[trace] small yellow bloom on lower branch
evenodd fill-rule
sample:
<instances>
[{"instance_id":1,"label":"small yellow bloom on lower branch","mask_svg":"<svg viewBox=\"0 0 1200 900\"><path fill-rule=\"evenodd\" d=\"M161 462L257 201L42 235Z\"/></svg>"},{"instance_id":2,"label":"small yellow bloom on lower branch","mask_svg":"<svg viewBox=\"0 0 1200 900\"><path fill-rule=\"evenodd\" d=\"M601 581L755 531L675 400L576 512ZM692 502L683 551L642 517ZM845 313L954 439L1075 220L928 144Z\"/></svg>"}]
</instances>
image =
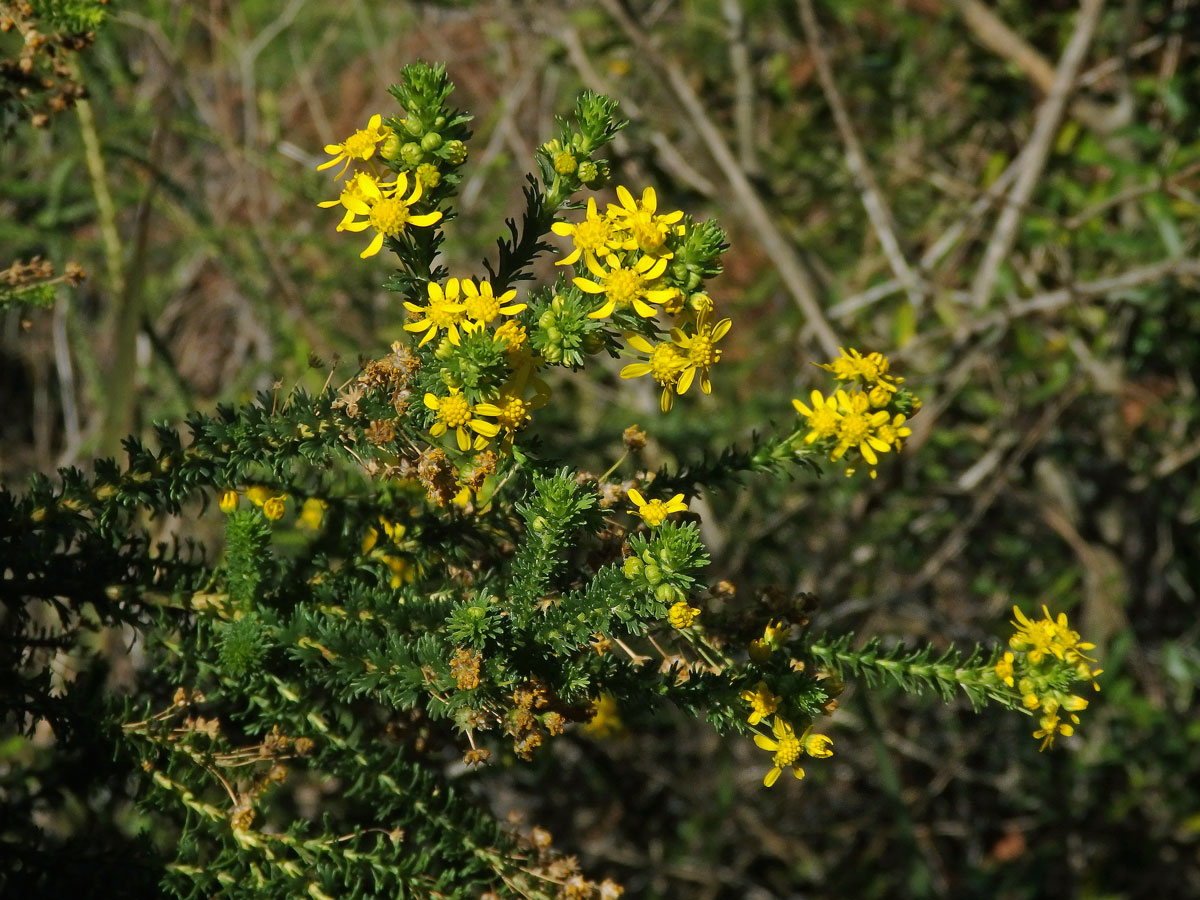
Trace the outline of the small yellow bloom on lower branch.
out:
<instances>
[{"instance_id":1,"label":"small yellow bloom on lower branch","mask_svg":"<svg viewBox=\"0 0 1200 900\"><path fill-rule=\"evenodd\" d=\"M648 356L647 361L628 364L620 370L620 377L625 379L634 378L650 374L662 388L660 407L664 413L670 411L673 404L673 392L688 363L687 359L673 343L665 342L654 345L640 335L631 335L626 338L630 346Z\"/></svg>"},{"instance_id":2,"label":"small yellow bloom on lower branch","mask_svg":"<svg viewBox=\"0 0 1200 900\"><path fill-rule=\"evenodd\" d=\"M433 281L427 285L428 303L423 307L405 300L404 306L412 315L413 320L404 325L404 330L416 333L425 332L418 346L423 346L443 331L452 344L460 345L458 325L463 322L465 314L464 306L460 301L460 281L456 278L450 278L447 282L445 288Z\"/></svg>"},{"instance_id":3,"label":"small yellow bloom on lower branch","mask_svg":"<svg viewBox=\"0 0 1200 900\"><path fill-rule=\"evenodd\" d=\"M831 437L837 433L839 423L842 415L835 397L826 397L819 391L813 390L810 396L812 407L810 408L797 399L792 399L792 404L798 413L806 419L810 431L804 441L810 444L819 439Z\"/></svg>"},{"instance_id":4,"label":"small yellow bloom on lower branch","mask_svg":"<svg viewBox=\"0 0 1200 900\"><path fill-rule=\"evenodd\" d=\"M714 325L709 322L707 315L700 315L694 335L685 335L678 327L671 330L672 339L679 349L684 365L676 390L680 395L685 394L698 374L702 393L712 393L708 370L720 360L722 351L715 346L728 332L731 326L731 319L727 318L721 320Z\"/></svg>"},{"instance_id":5,"label":"small yellow bloom on lower branch","mask_svg":"<svg viewBox=\"0 0 1200 900\"><path fill-rule=\"evenodd\" d=\"M305 500L298 518L297 527L308 530L315 531L320 529L325 511L328 505L324 500L309 497Z\"/></svg>"},{"instance_id":6,"label":"small yellow bloom on lower branch","mask_svg":"<svg viewBox=\"0 0 1200 900\"><path fill-rule=\"evenodd\" d=\"M681 600L672 605L668 612L668 620L671 625L678 629L683 629L691 626L701 611L697 608L690 606L687 601Z\"/></svg>"},{"instance_id":7,"label":"small yellow bloom on lower branch","mask_svg":"<svg viewBox=\"0 0 1200 900\"><path fill-rule=\"evenodd\" d=\"M459 449L465 452L472 447L470 431L476 432L474 444L475 450L482 449L499 431L499 427L496 423L476 418L476 411L459 390L452 389L448 397L439 397L431 393L425 393L424 402L426 407L437 412L437 420L431 428L430 433L435 437L440 437L450 430L455 430Z\"/></svg>"},{"instance_id":8,"label":"small yellow bloom on lower branch","mask_svg":"<svg viewBox=\"0 0 1200 900\"><path fill-rule=\"evenodd\" d=\"M286 495L277 495L265 501L262 508L264 516L270 520L277 520L283 517L285 511Z\"/></svg>"},{"instance_id":9,"label":"small yellow bloom on lower branch","mask_svg":"<svg viewBox=\"0 0 1200 900\"><path fill-rule=\"evenodd\" d=\"M688 506L684 501L682 493L674 495L671 499L665 502L657 499L649 501L645 500L642 494L635 489L630 489L627 496L637 507L635 511L649 526L654 527L661 525L668 515L674 512L682 512L687 510Z\"/></svg>"},{"instance_id":10,"label":"small yellow bloom on lower branch","mask_svg":"<svg viewBox=\"0 0 1200 900\"><path fill-rule=\"evenodd\" d=\"M741 699L750 705L752 710L747 720L749 724L756 725L766 717L775 714L781 699L778 695L773 694L764 681L759 681L754 690L745 690L740 695Z\"/></svg>"},{"instance_id":11,"label":"small yellow bloom on lower branch","mask_svg":"<svg viewBox=\"0 0 1200 900\"><path fill-rule=\"evenodd\" d=\"M803 779L805 772L796 762L802 755L803 748L801 741L797 738L791 725L781 717L776 716L772 727L774 739L758 734L754 735L754 742L760 748L774 753L773 766L764 777L763 784L768 787L772 786L778 779L784 768L791 768L793 775L798 779Z\"/></svg>"},{"instance_id":12,"label":"small yellow bloom on lower branch","mask_svg":"<svg viewBox=\"0 0 1200 900\"><path fill-rule=\"evenodd\" d=\"M218 504L220 509L223 513L230 514L238 508L239 497L236 491L232 490L226 490L221 495Z\"/></svg>"}]
</instances>

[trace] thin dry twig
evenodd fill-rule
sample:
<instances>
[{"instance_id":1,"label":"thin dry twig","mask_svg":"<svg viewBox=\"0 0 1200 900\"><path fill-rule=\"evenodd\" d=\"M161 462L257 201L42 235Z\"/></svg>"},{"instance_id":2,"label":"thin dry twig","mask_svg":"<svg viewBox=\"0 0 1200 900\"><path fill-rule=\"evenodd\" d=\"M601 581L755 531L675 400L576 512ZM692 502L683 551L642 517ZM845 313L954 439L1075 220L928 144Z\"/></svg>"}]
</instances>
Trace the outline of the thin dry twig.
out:
<instances>
[{"instance_id":1,"label":"thin dry twig","mask_svg":"<svg viewBox=\"0 0 1200 900\"><path fill-rule=\"evenodd\" d=\"M925 292L916 274L909 265L897 238L894 217L869 167L866 156L836 84L831 66L823 46L823 39L811 0L799 0L800 15L808 46L820 84L832 111L837 128L844 147L846 163L859 191L862 203L894 275L904 288L911 303L918 308L924 299Z\"/></svg>"},{"instance_id":2,"label":"thin dry twig","mask_svg":"<svg viewBox=\"0 0 1200 900\"><path fill-rule=\"evenodd\" d=\"M995 286L1001 264L1010 253L1015 242L1023 207L1028 203L1045 167L1054 136L1060 125L1073 84L1088 48L1103 6L1103 0L1081 0L1081 8L1076 20L1074 31L1063 52L1049 93L1038 111L1030 139L1020 155L1021 169L1001 211L969 293L972 306L981 307L986 303Z\"/></svg>"},{"instance_id":3,"label":"thin dry twig","mask_svg":"<svg viewBox=\"0 0 1200 900\"><path fill-rule=\"evenodd\" d=\"M782 281L800 309L826 355L836 357L841 342L825 316L818 301L815 284L795 250L776 225L771 214L736 159L728 144L706 111L705 107L679 66L669 59L648 39L644 28L635 22L617 0L602 0L603 7L618 24L646 62L655 68L673 92L728 181L745 220L755 232L767 255L779 271Z\"/></svg>"}]
</instances>

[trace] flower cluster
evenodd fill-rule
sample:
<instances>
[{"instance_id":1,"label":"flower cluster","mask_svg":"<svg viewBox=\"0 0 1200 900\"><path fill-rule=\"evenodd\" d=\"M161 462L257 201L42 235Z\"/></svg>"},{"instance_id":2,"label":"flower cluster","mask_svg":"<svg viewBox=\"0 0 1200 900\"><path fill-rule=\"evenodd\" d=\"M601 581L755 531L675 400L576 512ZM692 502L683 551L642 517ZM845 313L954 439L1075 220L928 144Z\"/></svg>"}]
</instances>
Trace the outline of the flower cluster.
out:
<instances>
[{"instance_id":1,"label":"flower cluster","mask_svg":"<svg viewBox=\"0 0 1200 900\"><path fill-rule=\"evenodd\" d=\"M1100 690L1095 679L1103 670L1090 667L1095 660L1085 654L1095 646L1080 640L1080 635L1070 628L1065 613L1052 618L1048 609L1043 607L1044 618L1032 620L1014 606L1015 619L1012 623L1016 630L1009 641L1010 651L1006 651L994 667L996 678L1019 693L1024 707L1034 713L1040 713L1039 727L1032 735L1042 740L1041 750L1053 745L1056 735L1070 736L1079 722L1078 712L1087 707L1088 700L1070 692L1074 683L1091 681L1094 690Z\"/></svg>"},{"instance_id":2,"label":"flower cluster","mask_svg":"<svg viewBox=\"0 0 1200 900\"><path fill-rule=\"evenodd\" d=\"M360 256L365 259L379 252L386 238L397 239L410 227L427 227L443 219L441 211L413 212L420 206L425 188L436 183L437 168L433 168L431 173L417 170L410 192L408 172L399 172L389 181L379 168L370 161L378 154L386 163L395 160L400 150L393 127L382 124L382 117L377 113L370 118L366 128L356 131L342 142L325 146L325 152L333 157L317 169L329 169L340 162L342 166L335 178L345 175L351 163L369 163L369 169L352 169L338 198L318 203L320 207L328 208L340 206L345 209L345 214L337 227L338 231L360 232L370 228L374 229L373 238Z\"/></svg>"},{"instance_id":3,"label":"flower cluster","mask_svg":"<svg viewBox=\"0 0 1200 900\"><path fill-rule=\"evenodd\" d=\"M650 375L661 388L661 409L670 411L675 394L683 395L697 382L704 393L711 393L710 370L721 358L722 350L716 345L730 330L731 319L716 319L712 299L700 289L703 278L716 273L715 259L724 248L722 233L711 223L696 225L686 220L680 209L660 214L656 192L647 186L638 200L625 186L617 186L618 201L601 214L594 199L588 201L583 221L577 223L555 222L552 231L573 241L573 250L556 264L575 266L574 287L595 299L587 318L608 321L623 330L626 343L642 357L621 369L623 379Z\"/></svg>"},{"instance_id":4,"label":"flower cluster","mask_svg":"<svg viewBox=\"0 0 1200 900\"><path fill-rule=\"evenodd\" d=\"M901 449L904 441L912 432L906 424L908 417L920 407L920 400L901 387L903 379L889 374L889 359L877 352L864 356L854 348L842 351L840 359L818 366L831 372L837 380L848 384L827 396L816 390L811 391L809 406L795 398L792 403L808 429L803 443L814 445L836 462L844 458L853 463L860 459L870 467L869 474L874 479L879 454ZM847 467L847 475L853 475L855 468Z\"/></svg>"},{"instance_id":5,"label":"flower cluster","mask_svg":"<svg viewBox=\"0 0 1200 900\"><path fill-rule=\"evenodd\" d=\"M773 753L772 766L763 779L764 786L770 787L776 782L784 769L789 767L796 779L802 779L805 773L798 763L804 754L814 758L826 758L832 756L831 740L827 735L813 733L811 724L799 735L795 734L794 726L781 716L775 715L772 725L772 738L758 733L753 738L758 747ZM755 710L751 715L751 720L756 722L759 718L759 708L755 705ZM779 698L773 698L777 704Z\"/></svg>"}]
</instances>

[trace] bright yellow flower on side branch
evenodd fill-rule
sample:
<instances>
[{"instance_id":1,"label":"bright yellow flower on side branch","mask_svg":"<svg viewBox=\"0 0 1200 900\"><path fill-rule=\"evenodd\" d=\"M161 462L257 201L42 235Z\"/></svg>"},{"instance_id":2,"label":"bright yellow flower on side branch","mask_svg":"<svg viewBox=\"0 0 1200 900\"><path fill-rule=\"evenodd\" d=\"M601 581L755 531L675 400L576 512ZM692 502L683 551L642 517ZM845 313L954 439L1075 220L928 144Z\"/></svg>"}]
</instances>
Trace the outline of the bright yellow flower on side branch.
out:
<instances>
[{"instance_id":1,"label":"bright yellow flower on side branch","mask_svg":"<svg viewBox=\"0 0 1200 900\"><path fill-rule=\"evenodd\" d=\"M658 527L670 513L686 511L688 507L681 493L675 495L669 500L665 502L657 499L649 501L645 500L642 494L635 489L630 489L627 496L637 506L635 511L650 527Z\"/></svg>"},{"instance_id":2,"label":"bright yellow flower on side branch","mask_svg":"<svg viewBox=\"0 0 1200 900\"><path fill-rule=\"evenodd\" d=\"M408 226L427 227L441 220L443 214L439 211L422 214L411 214L410 207L422 198L422 187L419 181L415 181L412 193L404 197L408 184L407 173L401 173L398 177L394 191L386 195L377 183L373 188L364 184L364 197L346 197L345 204L353 214L365 216L363 220L353 219L340 223L339 229L356 232L372 227L377 232L369 245L359 256L364 259L377 254L382 247L385 238L401 236Z\"/></svg>"},{"instance_id":3,"label":"bright yellow flower on side branch","mask_svg":"<svg viewBox=\"0 0 1200 900\"><path fill-rule=\"evenodd\" d=\"M448 397L439 397L431 393L425 393L424 402L426 407L437 412L437 420L431 428L430 433L435 437L440 437L450 430L455 430L458 448L464 452L472 448L471 431L475 432L474 449L483 449L499 431L499 425L476 417L476 410L459 391L452 389Z\"/></svg>"},{"instance_id":4,"label":"bright yellow flower on side branch","mask_svg":"<svg viewBox=\"0 0 1200 900\"><path fill-rule=\"evenodd\" d=\"M459 301L460 291L460 283L458 278L449 278L444 289L440 285L432 281L427 285L428 301L426 307L405 301L404 306L416 318L403 326L406 331L424 334L418 346L423 346L436 337L440 331L444 331L452 344L459 345L460 341L458 325L463 322L465 315L464 305Z\"/></svg>"},{"instance_id":5,"label":"bright yellow flower on side branch","mask_svg":"<svg viewBox=\"0 0 1200 900\"><path fill-rule=\"evenodd\" d=\"M582 257L589 259L604 259L621 247L622 242L611 219L598 213L595 198L589 198L584 221L577 224L565 222L554 222L550 228L556 235L572 237L574 244L573 252L557 261L555 265L573 265Z\"/></svg>"},{"instance_id":6,"label":"bright yellow flower on side branch","mask_svg":"<svg viewBox=\"0 0 1200 900\"><path fill-rule=\"evenodd\" d=\"M685 336L679 328L672 329L671 333L673 342L679 349L684 360L683 370L676 389L682 396L690 387L698 374L701 391L706 394L712 393L708 370L720 360L722 351L715 346L728 332L731 326L731 319L725 318L713 325L709 323L707 316L701 315L698 321L695 334Z\"/></svg>"},{"instance_id":7,"label":"bright yellow flower on side branch","mask_svg":"<svg viewBox=\"0 0 1200 900\"><path fill-rule=\"evenodd\" d=\"M352 160L366 161L374 155L377 145L392 134L392 128L382 125L382 118L380 114L375 114L370 118L367 128L357 131L341 143L325 145L326 154L332 154L333 158L318 166L317 170L324 170L332 167L340 161L344 165L335 177L340 177Z\"/></svg>"},{"instance_id":8,"label":"bright yellow flower on side branch","mask_svg":"<svg viewBox=\"0 0 1200 900\"><path fill-rule=\"evenodd\" d=\"M633 309L642 318L653 318L657 311L649 304L664 302L674 295L674 289L656 289L651 284L665 273L668 260L643 256L631 267L626 267L610 257L608 270L604 269L596 259L586 259L586 266L596 280L594 281L579 277L573 279L574 284L585 293L605 295L605 302L588 316L595 319L608 317L617 307Z\"/></svg>"}]
</instances>

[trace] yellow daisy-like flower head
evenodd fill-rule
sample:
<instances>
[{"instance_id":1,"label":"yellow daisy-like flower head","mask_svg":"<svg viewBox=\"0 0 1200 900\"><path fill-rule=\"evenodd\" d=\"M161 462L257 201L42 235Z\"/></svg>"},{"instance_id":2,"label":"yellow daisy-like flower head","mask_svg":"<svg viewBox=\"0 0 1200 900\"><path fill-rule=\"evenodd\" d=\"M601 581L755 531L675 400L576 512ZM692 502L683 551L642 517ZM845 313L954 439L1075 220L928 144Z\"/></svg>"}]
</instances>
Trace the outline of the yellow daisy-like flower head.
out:
<instances>
[{"instance_id":1,"label":"yellow daisy-like flower head","mask_svg":"<svg viewBox=\"0 0 1200 900\"><path fill-rule=\"evenodd\" d=\"M690 606L686 600L681 600L672 605L668 612L668 621L676 629L682 629L690 627L701 611L697 608Z\"/></svg>"},{"instance_id":2,"label":"yellow daisy-like flower head","mask_svg":"<svg viewBox=\"0 0 1200 900\"><path fill-rule=\"evenodd\" d=\"M572 237L574 244L573 252L556 262L556 266L574 264L583 256L586 260L606 258L621 247L622 241L610 217L599 215L594 198L589 198L584 221L577 224L558 222L552 224L551 229L556 235Z\"/></svg>"},{"instance_id":3,"label":"yellow daisy-like flower head","mask_svg":"<svg viewBox=\"0 0 1200 900\"><path fill-rule=\"evenodd\" d=\"M660 404L663 413L670 411L673 400L673 391L687 365L687 359L673 343L664 342L653 345L647 340L639 335L629 335L627 340L631 347L647 355L648 359L642 362L628 364L620 370L620 376L626 379L638 377L649 374L663 388Z\"/></svg>"},{"instance_id":4,"label":"yellow daisy-like flower head","mask_svg":"<svg viewBox=\"0 0 1200 900\"><path fill-rule=\"evenodd\" d=\"M262 506L263 513L266 518L273 521L282 518L285 512L286 495L278 495L270 498L265 501Z\"/></svg>"},{"instance_id":5,"label":"yellow daisy-like flower head","mask_svg":"<svg viewBox=\"0 0 1200 900\"><path fill-rule=\"evenodd\" d=\"M759 681L754 690L746 690L741 692L740 696L742 700L750 705L752 710L747 720L750 725L756 725L765 718L775 713L781 700L779 696L772 693L765 681Z\"/></svg>"},{"instance_id":6,"label":"yellow daisy-like flower head","mask_svg":"<svg viewBox=\"0 0 1200 900\"><path fill-rule=\"evenodd\" d=\"M322 208L331 208L340 205L346 209L346 213L337 227L338 232L344 230L346 225L353 222L357 211L362 214L364 209L369 212L370 204L386 196L390 196L395 190L396 182L382 183L368 172L356 172L347 181L338 199L319 202L318 206Z\"/></svg>"},{"instance_id":7,"label":"yellow daisy-like flower head","mask_svg":"<svg viewBox=\"0 0 1200 900\"><path fill-rule=\"evenodd\" d=\"M573 279L574 284L586 293L605 295L605 302L587 317L596 319L607 317L618 307L624 308L631 307L642 318L652 318L657 312L650 304L666 302L673 294L673 288L660 289L651 287L652 283L663 275L667 267L667 260L642 255L632 267L626 267L611 256L608 261L611 267L606 270L593 257L586 260L587 267L596 280L594 281L579 277Z\"/></svg>"},{"instance_id":8,"label":"yellow daisy-like flower head","mask_svg":"<svg viewBox=\"0 0 1200 900\"><path fill-rule=\"evenodd\" d=\"M427 306L419 306L408 301L404 301L405 308L419 318L402 326L405 330L416 333L425 332L418 346L423 346L435 337L440 331L444 331L452 344L460 345L460 337L458 326L463 320L465 313L463 304L459 302L460 292L460 284L458 278L450 278L447 282L445 288L433 282L429 283L427 288L429 299Z\"/></svg>"},{"instance_id":9,"label":"yellow daisy-like flower head","mask_svg":"<svg viewBox=\"0 0 1200 900\"><path fill-rule=\"evenodd\" d=\"M452 389L448 397L439 397L431 393L426 393L424 397L424 405L437 413L437 420L429 430L433 437L440 437L452 429L456 434L458 448L464 453L472 447L471 431L475 432L474 448L478 450L484 448L492 437L499 433L499 427L496 423L477 418L475 410L460 391Z\"/></svg>"},{"instance_id":10,"label":"yellow daisy-like flower head","mask_svg":"<svg viewBox=\"0 0 1200 900\"><path fill-rule=\"evenodd\" d=\"M377 196L368 196L364 199L347 198L346 207L356 215L366 216L361 220L344 221L339 227L352 232L360 232L371 226L377 233L360 257L365 259L378 253L386 237L397 238L410 226L429 226L442 219L441 211L413 215L409 208L421 198L423 191L419 181L415 181L411 195L403 196L408 187L407 173L401 173L398 177L395 190L386 195L379 191Z\"/></svg>"},{"instance_id":11,"label":"yellow daisy-like flower head","mask_svg":"<svg viewBox=\"0 0 1200 900\"><path fill-rule=\"evenodd\" d=\"M256 506L261 507L273 496L269 488L261 485L253 485L248 488L246 492L247 499Z\"/></svg>"},{"instance_id":12,"label":"yellow daisy-like flower head","mask_svg":"<svg viewBox=\"0 0 1200 900\"><path fill-rule=\"evenodd\" d=\"M382 125L382 118L380 114L375 114L370 118L367 128L357 131L341 143L325 145L325 152L334 157L318 166L318 171L330 168L342 161L344 166L335 177L340 177L352 160L368 160L374 155L377 145L388 138L392 133L392 128Z\"/></svg>"},{"instance_id":13,"label":"yellow daisy-like flower head","mask_svg":"<svg viewBox=\"0 0 1200 900\"><path fill-rule=\"evenodd\" d=\"M876 430L890 419L885 411L871 412L868 398L861 391L848 396L844 390L838 390L836 396L842 410L842 415L837 424L838 445L830 456L834 460L840 459L850 447L857 449L867 463L873 466L878 462L876 452L888 452L892 446L876 434Z\"/></svg>"},{"instance_id":14,"label":"yellow daisy-like flower head","mask_svg":"<svg viewBox=\"0 0 1200 900\"><path fill-rule=\"evenodd\" d=\"M637 489L630 489L627 494L628 498L637 506L635 511L650 527L658 527L670 513L687 511L688 505L684 502L682 493L674 495L671 499L665 502L657 499L650 501L645 500L642 494Z\"/></svg>"},{"instance_id":15,"label":"yellow daisy-like flower head","mask_svg":"<svg viewBox=\"0 0 1200 900\"><path fill-rule=\"evenodd\" d=\"M791 724L777 715L774 719L772 728L774 739L761 735L754 735L754 742L760 748L774 753L773 766L764 777L763 784L768 787L772 786L778 779L784 768L791 768L793 774L798 780L804 777L804 770L796 764L803 751L803 745L797 737Z\"/></svg>"},{"instance_id":16,"label":"yellow daisy-like flower head","mask_svg":"<svg viewBox=\"0 0 1200 900\"><path fill-rule=\"evenodd\" d=\"M510 316L525 310L528 306L523 303L509 303L516 297L516 289L511 289L498 297L494 296L491 283L483 279L478 286L470 279L462 279L461 286L464 297L462 305L464 313L469 320L482 326L489 324L502 315Z\"/></svg>"},{"instance_id":17,"label":"yellow daisy-like flower head","mask_svg":"<svg viewBox=\"0 0 1200 900\"><path fill-rule=\"evenodd\" d=\"M810 396L811 408L807 406L797 399L792 399L792 404L798 413L805 418L810 430L804 441L810 444L817 440L832 437L837 433L842 414L836 397L826 397L819 391L813 390Z\"/></svg>"},{"instance_id":18,"label":"yellow daisy-like flower head","mask_svg":"<svg viewBox=\"0 0 1200 900\"><path fill-rule=\"evenodd\" d=\"M1055 623L1048 618L1034 621L1028 618L1018 607L1014 606L1013 610L1016 620L1012 622L1017 630L1009 641L1010 648L1019 652L1025 652L1030 663L1036 665L1042 662L1049 653L1062 658L1064 651L1056 642L1058 634Z\"/></svg>"},{"instance_id":19,"label":"yellow daisy-like flower head","mask_svg":"<svg viewBox=\"0 0 1200 900\"><path fill-rule=\"evenodd\" d=\"M880 424L876 430L877 437L892 446L897 451L901 451L903 444L903 440L912 434L912 429L905 425L906 416L902 414L896 414L891 421Z\"/></svg>"},{"instance_id":20,"label":"yellow daisy-like flower head","mask_svg":"<svg viewBox=\"0 0 1200 900\"><path fill-rule=\"evenodd\" d=\"M657 215L657 199L655 190L650 187L644 189L640 203L636 201L628 189L620 185L616 189L620 205L609 204L608 216L621 228L629 233L629 237L622 247L629 250L637 249L648 255L668 260L674 256L666 247L666 240L672 229L683 217L683 212L679 210L661 216Z\"/></svg>"},{"instance_id":21,"label":"yellow daisy-like flower head","mask_svg":"<svg viewBox=\"0 0 1200 900\"><path fill-rule=\"evenodd\" d=\"M731 326L731 319L725 318L713 325L708 320L707 316L701 315L698 321L695 334L685 335L679 328L671 329L672 340L679 349L685 361L676 389L681 396L689 389L698 373L702 392L706 394L711 393L711 383L709 379L709 369L720 360L722 351L715 346L728 332Z\"/></svg>"}]
</instances>

